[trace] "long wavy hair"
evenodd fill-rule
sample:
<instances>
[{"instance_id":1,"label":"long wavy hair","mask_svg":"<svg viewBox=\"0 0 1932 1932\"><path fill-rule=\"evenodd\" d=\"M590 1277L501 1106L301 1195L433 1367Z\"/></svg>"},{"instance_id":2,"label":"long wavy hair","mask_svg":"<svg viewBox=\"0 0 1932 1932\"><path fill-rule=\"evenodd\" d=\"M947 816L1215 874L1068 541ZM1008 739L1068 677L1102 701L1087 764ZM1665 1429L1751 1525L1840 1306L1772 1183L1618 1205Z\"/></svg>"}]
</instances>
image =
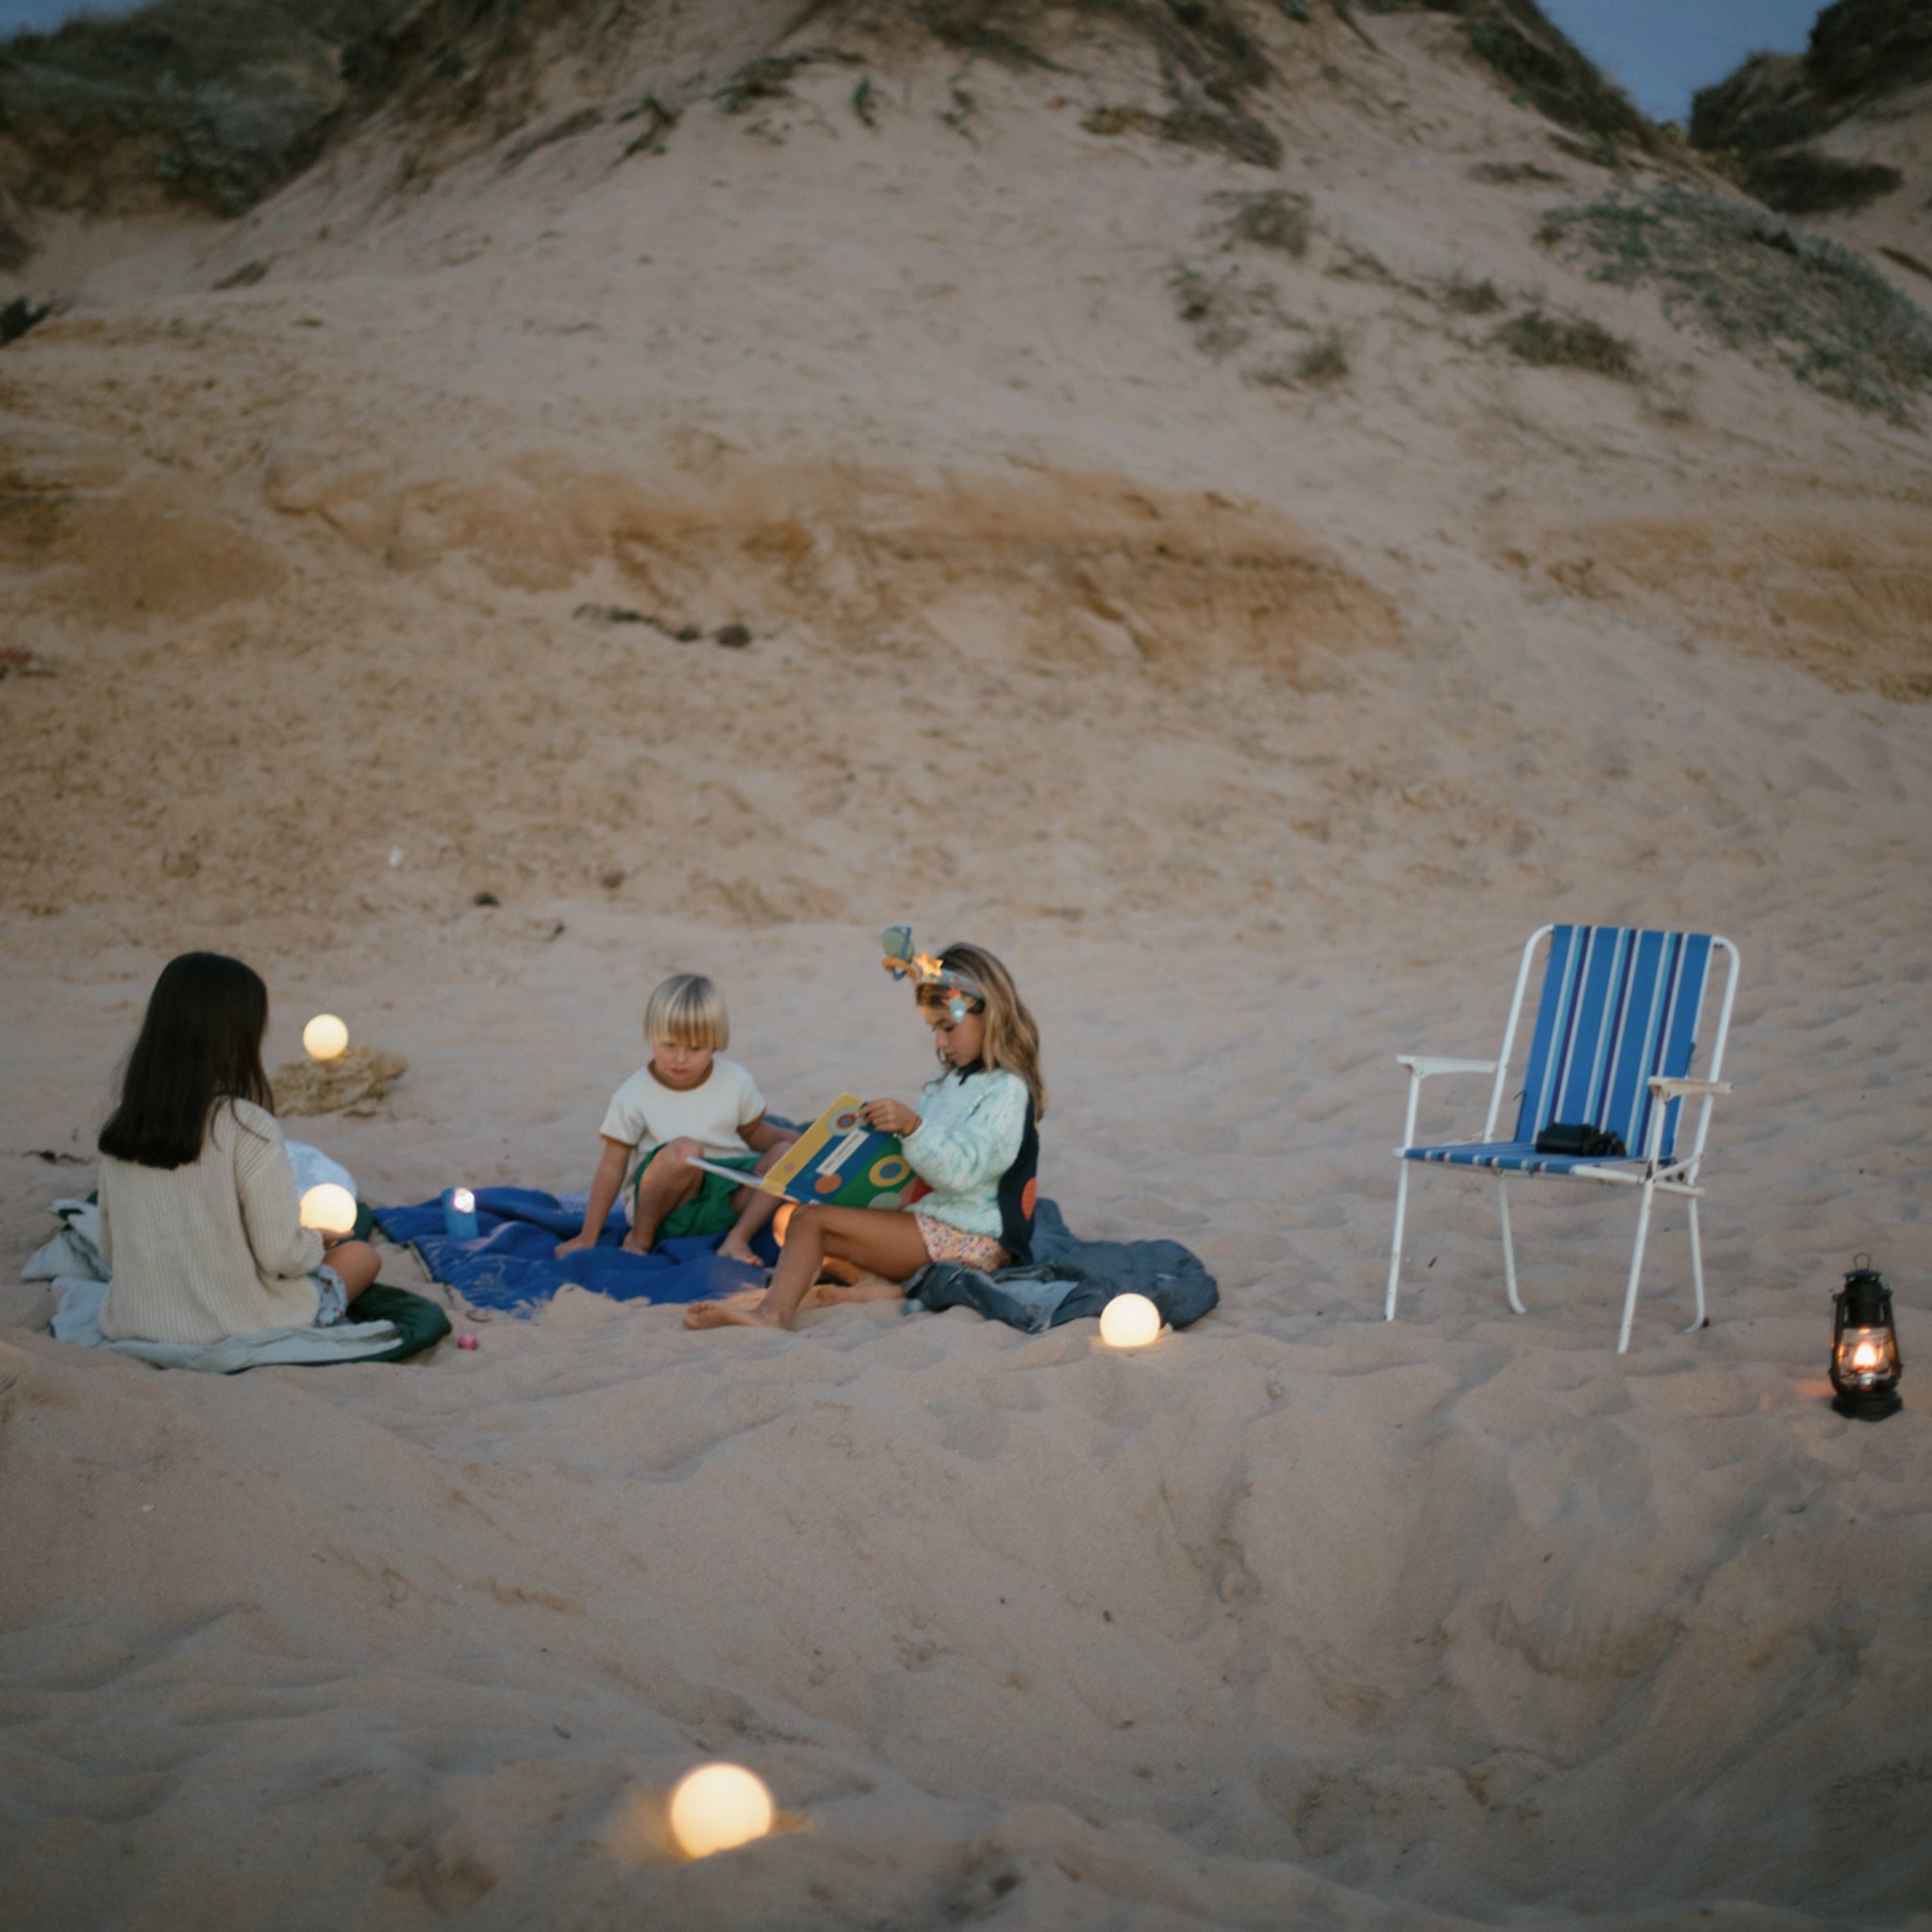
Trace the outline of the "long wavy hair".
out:
<instances>
[{"instance_id":1,"label":"long wavy hair","mask_svg":"<svg viewBox=\"0 0 1932 1932\"><path fill-rule=\"evenodd\" d=\"M1007 968L993 954L975 944L961 942L947 946L940 956L941 965L968 977L984 991L982 1060L988 1068L1011 1071L1024 1081L1032 1097L1036 1121L1043 1119L1047 1109L1047 1089L1040 1067L1041 1045L1038 1026ZM940 987L925 987L919 995L922 1006L944 1007L948 996Z\"/></svg>"},{"instance_id":2,"label":"long wavy hair","mask_svg":"<svg viewBox=\"0 0 1932 1932\"><path fill-rule=\"evenodd\" d=\"M176 957L164 967L152 992L141 1030L125 1065L118 1105L101 1130L98 1144L102 1154L139 1165L173 1170L199 1158L212 1110L224 1100L244 1099L272 1111L272 1092L259 1057L268 1016L267 990L259 975L240 960L213 953L196 952Z\"/></svg>"}]
</instances>

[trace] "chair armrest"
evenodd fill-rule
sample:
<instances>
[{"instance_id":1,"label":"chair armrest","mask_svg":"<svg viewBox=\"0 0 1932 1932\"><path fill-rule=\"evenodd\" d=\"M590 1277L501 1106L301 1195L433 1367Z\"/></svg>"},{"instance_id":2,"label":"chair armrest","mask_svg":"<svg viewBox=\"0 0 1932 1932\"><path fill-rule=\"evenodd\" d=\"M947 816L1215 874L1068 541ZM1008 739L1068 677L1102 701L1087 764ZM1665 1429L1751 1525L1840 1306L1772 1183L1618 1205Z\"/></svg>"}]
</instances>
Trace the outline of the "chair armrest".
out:
<instances>
[{"instance_id":1,"label":"chair armrest","mask_svg":"<svg viewBox=\"0 0 1932 1932\"><path fill-rule=\"evenodd\" d=\"M1494 1074L1497 1061L1441 1058L1419 1055L1397 1055L1398 1064L1406 1068L1417 1080L1436 1074Z\"/></svg>"},{"instance_id":2,"label":"chair armrest","mask_svg":"<svg viewBox=\"0 0 1932 1932\"><path fill-rule=\"evenodd\" d=\"M1730 1082L1653 1076L1647 1082L1652 1093L1666 1100L1674 1100L1684 1096L1728 1094L1733 1091Z\"/></svg>"}]
</instances>

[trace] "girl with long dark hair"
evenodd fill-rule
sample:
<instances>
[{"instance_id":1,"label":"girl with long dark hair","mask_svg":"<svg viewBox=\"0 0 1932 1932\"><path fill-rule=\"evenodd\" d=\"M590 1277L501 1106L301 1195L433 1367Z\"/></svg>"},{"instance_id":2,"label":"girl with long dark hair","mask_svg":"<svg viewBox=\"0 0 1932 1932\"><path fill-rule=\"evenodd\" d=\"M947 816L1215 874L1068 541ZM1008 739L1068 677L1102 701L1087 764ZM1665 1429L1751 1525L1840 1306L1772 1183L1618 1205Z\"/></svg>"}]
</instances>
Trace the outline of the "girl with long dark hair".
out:
<instances>
[{"instance_id":1,"label":"girl with long dark hair","mask_svg":"<svg viewBox=\"0 0 1932 1932\"><path fill-rule=\"evenodd\" d=\"M277 1327L332 1324L376 1277L378 1256L368 1243L323 1235L301 1225L295 1184L259 1055L268 1019L267 988L245 963L217 954L195 952L172 959L158 977L124 1076L120 1101L100 1133L99 1207L103 1254L113 1277L100 1314L108 1338L199 1344Z\"/></svg>"}]
</instances>

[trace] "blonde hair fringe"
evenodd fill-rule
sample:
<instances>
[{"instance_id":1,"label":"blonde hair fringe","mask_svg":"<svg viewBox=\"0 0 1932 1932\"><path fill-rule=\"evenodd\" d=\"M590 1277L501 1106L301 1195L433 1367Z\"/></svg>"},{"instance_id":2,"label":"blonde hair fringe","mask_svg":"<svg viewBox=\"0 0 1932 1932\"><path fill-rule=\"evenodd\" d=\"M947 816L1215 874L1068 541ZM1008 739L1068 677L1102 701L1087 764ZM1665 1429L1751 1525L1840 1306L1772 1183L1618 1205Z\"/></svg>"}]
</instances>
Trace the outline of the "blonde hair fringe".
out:
<instances>
[{"instance_id":1,"label":"blonde hair fringe","mask_svg":"<svg viewBox=\"0 0 1932 1932\"><path fill-rule=\"evenodd\" d=\"M729 1043L729 1021L724 1000L714 982L705 974L676 974L663 980L650 995L642 1023L646 1041L718 1051Z\"/></svg>"}]
</instances>

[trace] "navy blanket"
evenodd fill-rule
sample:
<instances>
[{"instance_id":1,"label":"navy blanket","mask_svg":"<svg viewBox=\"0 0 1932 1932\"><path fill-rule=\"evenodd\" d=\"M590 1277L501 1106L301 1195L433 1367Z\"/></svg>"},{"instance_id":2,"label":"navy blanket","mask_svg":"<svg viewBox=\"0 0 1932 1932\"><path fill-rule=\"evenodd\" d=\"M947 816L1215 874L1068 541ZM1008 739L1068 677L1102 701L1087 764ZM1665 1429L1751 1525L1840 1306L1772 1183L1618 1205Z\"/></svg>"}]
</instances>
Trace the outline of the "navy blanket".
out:
<instances>
[{"instance_id":1,"label":"navy blanket","mask_svg":"<svg viewBox=\"0 0 1932 1932\"><path fill-rule=\"evenodd\" d=\"M475 1191L479 1233L474 1240L455 1240L446 1235L441 1200L375 1210L374 1220L391 1241L413 1248L433 1277L457 1291L474 1307L525 1313L572 1284L620 1300L675 1304L719 1297L763 1284L759 1272L718 1257L719 1235L666 1240L646 1255L625 1254L620 1245L628 1228L621 1210L613 1210L595 1246L558 1260L553 1252L558 1242L580 1232L587 1196L556 1196L530 1189L487 1188ZM776 1260L776 1249L767 1229L753 1244L768 1264Z\"/></svg>"}]
</instances>

